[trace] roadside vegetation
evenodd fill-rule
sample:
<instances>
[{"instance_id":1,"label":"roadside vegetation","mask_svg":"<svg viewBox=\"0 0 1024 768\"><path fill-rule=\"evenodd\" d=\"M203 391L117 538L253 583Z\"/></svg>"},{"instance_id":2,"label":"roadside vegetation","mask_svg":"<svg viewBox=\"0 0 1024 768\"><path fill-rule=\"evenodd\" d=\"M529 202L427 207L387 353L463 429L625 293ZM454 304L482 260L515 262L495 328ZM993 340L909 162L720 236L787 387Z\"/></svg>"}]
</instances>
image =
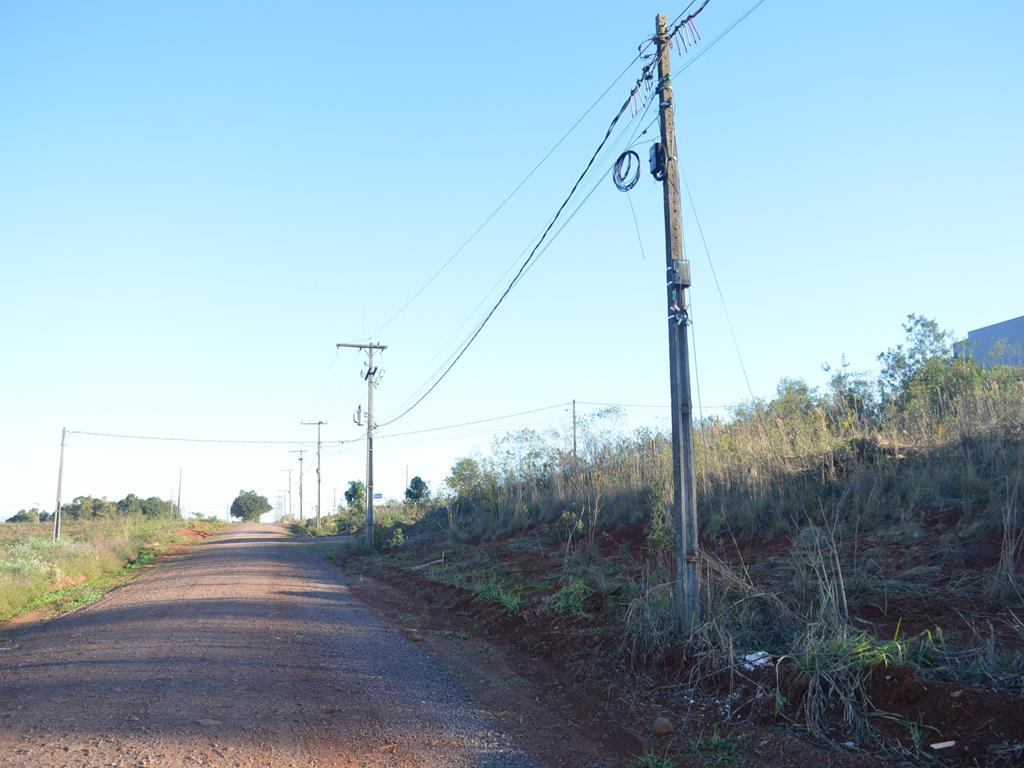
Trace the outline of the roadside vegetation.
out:
<instances>
[{"instance_id":1,"label":"roadside vegetation","mask_svg":"<svg viewBox=\"0 0 1024 768\"><path fill-rule=\"evenodd\" d=\"M403 546L405 539L405 531L417 523L431 507L431 493L429 487L419 476L411 479L403 501L391 499L374 505L374 532L375 548L384 551L393 551ZM289 517L282 518L282 522L288 526L293 534L308 536L361 536L365 533L366 517L366 490L363 481L352 480L344 494L345 506L340 505L334 514L321 516L319 524L313 516L300 521Z\"/></svg>"},{"instance_id":2,"label":"roadside vegetation","mask_svg":"<svg viewBox=\"0 0 1024 768\"><path fill-rule=\"evenodd\" d=\"M107 502L109 514L94 517L81 514L84 501L105 501L82 496L69 505L61 505L64 518L61 541L53 541L52 524L48 522L23 522L0 525L0 622L27 611L42 608L59 611L71 609L100 598L107 588L136 568L146 563L168 546L189 541L222 527L223 523L195 520L184 522L175 515L172 502L163 502L166 514L144 514L140 511L117 513L117 503Z\"/></svg>"},{"instance_id":3,"label":"roadside vegetation","mask_svg":"<svg viewBox=\"0 0 1024 768\"><path fill-rule=\"evenodd\" d=\"M445 607L479 616L474 623L592 678L634 687L621 715L648 726L659 713L686 724L688 739L647 734L652 751L637 764L668 765L696 749L714 752L721 764L743 759L722 734L743 725L783 722L822 744L922 759L993 765L1024 757L1024 522L1020 513L1024 464L1024 370L951 357L949 336L934 321L911 315L904 326L906 341L879 354L881 372L874 379L837 365L823 391L785 378L771 400L744 403L727 418L702 418L695 428L695 468L702 535L703 621L692 633L682 633L672 617L671 437L648 429L624 433L612 408L581 423L575 453L566 435L524 431L496 440L489 456L461 457L434 503L399 505L378 539L383 555L348 554L350 564L420 591ZM357 531L362 517L357 510L332 520L334 532Z\"/></svg>"}]
</instances>

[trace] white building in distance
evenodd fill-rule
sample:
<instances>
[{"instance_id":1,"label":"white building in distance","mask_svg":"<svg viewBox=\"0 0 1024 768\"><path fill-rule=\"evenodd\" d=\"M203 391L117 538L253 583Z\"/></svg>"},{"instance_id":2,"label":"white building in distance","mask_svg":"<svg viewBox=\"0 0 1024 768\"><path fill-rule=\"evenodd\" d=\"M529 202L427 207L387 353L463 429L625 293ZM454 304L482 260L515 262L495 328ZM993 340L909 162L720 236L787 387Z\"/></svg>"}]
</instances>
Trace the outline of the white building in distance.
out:
<instances>
[{"instance_id":1,"label":"white building in distance","mask_svg":"<svg viewBox=\"0 0 1024 768\"><path fill-rule=\"evenodd\" d=\"M987 368L996 365L1024 365L1024 316L969 331L967 339L954 344L954 355L959 356L968 356Z\"/></svg>"}]
</instances>

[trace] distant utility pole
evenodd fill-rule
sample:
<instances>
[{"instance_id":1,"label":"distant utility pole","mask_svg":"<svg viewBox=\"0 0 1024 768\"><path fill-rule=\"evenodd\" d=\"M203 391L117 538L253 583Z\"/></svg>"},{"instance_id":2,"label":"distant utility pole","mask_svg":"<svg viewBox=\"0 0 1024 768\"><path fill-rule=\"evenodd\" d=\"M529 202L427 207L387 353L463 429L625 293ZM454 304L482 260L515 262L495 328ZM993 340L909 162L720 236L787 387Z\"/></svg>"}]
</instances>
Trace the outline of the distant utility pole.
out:
<instances>
[{"instance_id":1,"label":"distant utility pole","mask_svg":"<svg viewBox=\"0 0 1024 768\"><path fill-rule=\"evenodd\" d=\"M66 440L66 426L62 431L56 500L56 504L53 516L54 523L53 532L54 541L59 541L61 533L61 506L62 480L64 460L64 452Z\"/></svg>"},{"instance_id":2,"label":"distant utility pole","mask_svg":"<svg viewBox=\"0 0 1024 768\"><path fill-rule=\"evenodd\" d=\"M686 290L691 284L690 265L683 252L681 209L670 58L671 42L667 17L660 13L656 18L656 36L658 59L661 143L651 154L658 164L663 188L667 277L674 497L672 507L674 535L675 583L674 595L677 617L684 629L691 630L700 621L699 545L693 465L692 408L688 359L688 314Z\"/></svg>"},{"instance_id":3,"label":"distant utility pole","mask_svg":"<svg viewBox=\"0 0 1024 768\"><path fill-rule=\"evenodd\" d=\"M317 422L302 422L301 425L313 425L317 426L317 465L316 469L317 479L317 495L316 518L317 527L320 524L321 508L321 426L328 423L319 419Z\"/></svg>"},{"instance_id":4,"label":"distant utility pole","mask_svg":"<svg viewBox=\"0 0 1024 768\"><path fill-rule=\"evenodd\" d=\"M181 496L182 480L183 468L179 468L179 479L177 497L177 507L178 515L181 516Z\"/></svg>"},{"instance_id":5,"label":"distant utility pole","mask_svg":"<svg viewBox=\"0 0 1024 768\"><path fill-rule=\"evenodd\" d=\"M301 523L304 519L303 514L303 471L302 467L303 463L303 457L304 449L299 449L290 451L289 452L298 454L299 470L299 519Z\"/></svg>"},{"instance_id":6,"label":"distant utility pole","mask_svg":"<svg viewBox=\"0 0 1024 768\"><path fill-rule=\"evenodd\" d=\"M291 478L292 468L280 470L283 472L287 472L288 474L287 505L287 513L289 517L292 517L292 487Z\"/></svg>"},{"instance_id":7,"label":"distant utility pole","mask_svg":"<svg viewBox=\"0 0 1024 768\"><path fill-rule=\"evenodd\" d=\"M576 400L572 399L572 421L573 457L574 463L577 459L577 423Z\"/></svg>"},{"instance_id":8,"label":"distant utility pole","mask_svg":"<svg viewBox=\"0 0 1024 768\"><path fill-rule=\"evenodd\" d=\"M385 345L369 343L364 344L348 343L338 343L335 348L355 348L365 350L368 355L368 365L365 377L368 386L367 409L367 428L366 511L366 541L369 551L373 551L374 520L373 515L373 436L374 425L373 414L373 393L377 383L377 369L374 365L373 359L375 350L383 351L387 348Z\"/></svg>"}]
</instances>

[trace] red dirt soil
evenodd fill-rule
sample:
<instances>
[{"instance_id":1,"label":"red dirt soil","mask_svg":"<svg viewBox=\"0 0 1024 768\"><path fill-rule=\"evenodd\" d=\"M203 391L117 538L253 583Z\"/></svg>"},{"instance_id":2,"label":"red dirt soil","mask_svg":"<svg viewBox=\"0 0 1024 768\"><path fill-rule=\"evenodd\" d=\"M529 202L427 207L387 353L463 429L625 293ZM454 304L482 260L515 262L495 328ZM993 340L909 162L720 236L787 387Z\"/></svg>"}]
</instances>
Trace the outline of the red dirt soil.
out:
<instances>
[{"instance_id":1,"label":"red dirt soil","mask_svg":"<svg viewBox=\"0 0 1024 768\"><path fill-rule=\"evenodd\" d=\"M429 617L422 628L450 633L472 630L501 648L508 664L517 669L540 663L572 693L569 718L604 736L604 748L613 748L608 739L626 746L626 754L640 754L645 749L667 747L650 734L650 723L659 712L652 697L645 708L641 688L679 688L679 668L649 670L650 679L640 682L613 662L614 644L599 605L587 606L592 616L554 616L549 612L526 609L510 617L499 606L478 602L471 591L433 581L422 573L382 562L375 566L360 565L379 580L362 582L355 590L396 591L397 596L384 610L393 616L415 612ZM890 745L899 745L908 755L918 748L927 756L967 765L1003 765L1024 758L1024 700L1005 691L929 680L909 667L880 668L870 681L870 701L881 716L871 719ZM1005 613L1004 606L988 605L965 598L958 602L945 594L923 592L917 595L887 595L881 606L869 599L854 608L855 623L883 639L906 637L941 625L947 640L973 632L964 617L986 621ZM747 732L770 743L784 742L786 754L804 753L805 764L870 765L876 760L868 755L830 752L827 756L789 730L780 730L778 721L755 701L730 703L731 716L723 718L715 708L696 703L684 715L690 720L687 737L693 737L693 728ZM746 541L719 548L725 560L750 567L756 581L766 574L768 589L785 587L771 580L792 578L783 568L791 550L791 540L779 537L764 541ZM525 549L520 541L481 543L475 547L510 570L534 579L551 578L562 558L556 547L542 547L538 544ZM890 554L897 573L910 566L943 566L950 556L941 546L917 542L901 550L890 541L862 538L859 545ZM631 557L642 555L647 539L641 524L602 531L597 540L602 555L613 558L628 548ZM982 574L991 559L992 541L984 541L985 557L964 564ZM631 689L630 707L616 707L610 692L615 688ZM955 746L936 752L930 744L954 741ZM685 751L676 751L675 759L695 764ZM749 691L723 690L723 695L753 694L753 685ZM749 721L737 724L738 713ZM424 563L434 557L423 551ZM770 760L753 764L776 765Z\"/></svg>"},{"instance_id":2,"label":"red dirt soil","mask_svg":"<svg viewBox=\"0 0 1024 768\"><path fill-rule=\"evenodd\" d=\"M682 766L720 765L721 755L695 753L691 745L701 735L720 731L743 748L741 764L768 767L826 765L842 768L872 768L881 764L871 755L825 750L778 726L716 719L699 703L682 712L671 712L644 698L648 686L666 682L634 677L616 664L609 648L581 646L579 630L601 630L597 620L573 617L552 618L528 611L510 616L497 606L477 601L469 590L432 581L417 572L362 564L363 574L350 586L354 594L384 614L418 641L439 647L456 642L452 635L485 640L492 649L483 665L467 660L461 649L449 650L474 696L481 695L477 683L494 674L494 668L508 669L531 685L505 690L506 708L513 713L527 713L527 729L516 734L555 765L574 765L574 761L561 762L551 735L531 741L530 713L542 702L547 712L537 716L570 726L577 740L582 735L625 767L647 752L669 755ZM654 718L665 714L677 724L677 734L657 738L651 729ZM515 552L517 565L537 557L525 558ZM411 617L415 617L415 627L404 624ZM503 723L514 730L515 722Z\"/></svg>"}]
</instances>

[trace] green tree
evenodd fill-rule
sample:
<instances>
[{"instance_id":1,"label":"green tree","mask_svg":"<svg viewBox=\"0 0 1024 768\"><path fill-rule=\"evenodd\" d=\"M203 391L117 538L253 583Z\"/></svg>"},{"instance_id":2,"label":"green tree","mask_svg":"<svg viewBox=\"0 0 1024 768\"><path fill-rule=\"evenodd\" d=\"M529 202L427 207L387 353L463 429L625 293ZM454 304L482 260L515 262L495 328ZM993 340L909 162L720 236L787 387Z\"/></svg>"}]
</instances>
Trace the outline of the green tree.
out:
<instances>
[{"instance_id":1,"label":"green tree","mask_svg":"<svg viewBox=\"0 0 1024 768\"><path fill-rule=\"evenodd\" d=\"M465 457L458 460L452 468L450 476L446 479L446 483L458 502L466 502L476 493L480 491L482 480L482 471L478 462L473 457Z\"/></svg>"},{"instance_id":2,"label":"green tree","mask_svg":"<svg viewBox=\"0 0 1024 768\"><path fill-rule=\"evenodd\" d=\"M835 368L828 364L823 365L824 372L832 374L829 383L828 411L834 425L845 428L856 422L868 422L877 415L877 398L874 385L866 375L860 372L849 371L849 364L844 355L839 366Z\"/></svg>"},{"instance_id":3,"label":"green tree","mask_svg":"<svg viewBox=\"0 0 1024 768\"><path fill-rule=\"evenodd\" d=\"M430 498L430 490L428 484L419 476L414 476L405 492L405 499L418 506L426 503Z\"/></svg>"},{"instance_id":4,"label":"green tree","mask_svg":"<svg viewBox=\"0 0 1024 768\"><path fill-rule=\"evenodd\" d=\"M931 360L949 357L951 333L940 328L937 321L914 314L910 314L902 325L906 338L906 343L897 345L878 355L878 360L883 364L879 377L879 387L884 400L891 402L905 392L911 379Z\"/></svg>"},{"instance_id":5,"label":"green tree","mask_svg":"<svg viewBox=\"0 0 1024 768\"><path fill-rule=\"evenodd\" d=\"M103 498L96 498L89 496L80 496L75 498L68 504L62 506L62 511L65 516L72 519L81 519L90 520L108 517L118 513L118 505ZM142 511L135 509L134 503L126 500L133 511ZM128 513L127 507L125 513Z\"/></svg>"},{"instance_id":6,"label":"green tree","mask_svg":"<svg viewBox=\"0 0 1024 768\"><path fill-rule=\"evenodd\" d=\"M173 502L156 497L150 497L140 501L140 506L142 514L147 517L160 517L169 518L180 517Z\"/></svg>"},{"instance_id":7,"label":"green tree","mask_svg":"<svg viewBox=\"0 0 1024 768\"><path fill-rule=\"evenodd\" d=\"M93 519L93 498L86 496L80 496L74 498L70 503L62 506L62 512L66 519Z\"/></svg>"},{"instance_id":8,"label":"green tree","mask_svg":"<svg viewBox=\"0 0 1024 768\"><path fill-rule=\"evenodd\" d=\"M126 515L135 515L142 514L141 500L134 494L128 494L126 497L117 503L117 510L119 514Z\"/></svg>"},{"instance_id":9,"label":"green tree","mask_svg":"<svg viewBox=\"0 0 1024 768\"><path fill-rule=\"evenodd\" d=\"M271 510L271 506L265 497L259 495L254 491L248 491L240 490L239 494L233 502L230 509L231 516L249 522L259 522L261 515Z\"/></svg>"},{"instance_id":10,"label":"green tree","mask_svg":"<svg viewBox=\"0 0 1024 768\"><path fill-rule=\"evenodd\" d=\"M366 486L362 481L354 480L349 482L349 486L344 493L345 500L349 508L361 511L366 509Z\"/></svg>"},{"instance_id":11,"label":"green tree","mask_svg":"<svg viewBox=\"0 0 1024 768\"><path fill-rule=\"evenodd\" d=\"M39 521L37 509L34 508L30 510L22 510L6 520L7 523L35 522Z\"/></svg>"}]
</instances>

